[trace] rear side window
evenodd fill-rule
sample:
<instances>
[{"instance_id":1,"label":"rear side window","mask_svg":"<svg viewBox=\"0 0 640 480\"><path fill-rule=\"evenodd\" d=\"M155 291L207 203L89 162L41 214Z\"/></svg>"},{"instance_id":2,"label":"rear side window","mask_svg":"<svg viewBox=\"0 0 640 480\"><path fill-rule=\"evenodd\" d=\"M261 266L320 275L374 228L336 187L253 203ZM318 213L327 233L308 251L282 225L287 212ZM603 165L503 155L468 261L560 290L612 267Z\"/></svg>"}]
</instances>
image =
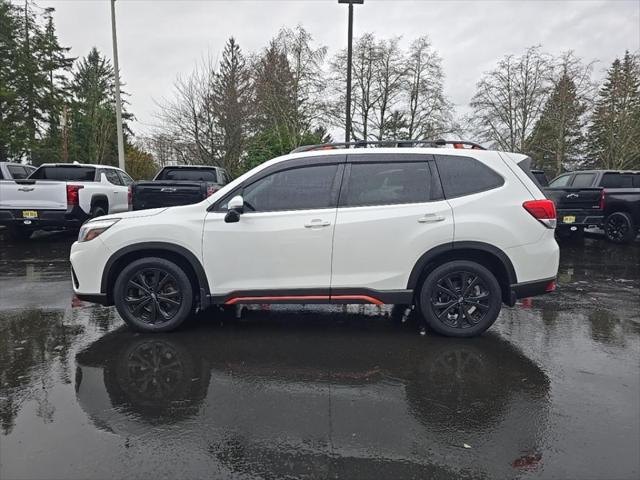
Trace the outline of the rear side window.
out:
<instances>
[{"instance_id":1,"label":"rear side window","mask_svg":"<svg viewBox=\"0 0 640 480\"><path fill-rule=\"evenodd\" d=\"M344 197L341 201L341 206L358 206L421 203L429 201L430 193L431 177L428 162L394 162L384 163L353 163L347 183L343 190Z\"/></svg>"},{"instance_id":2,"label":"rear side window","mask_svg":"<svg viewBox=\"0 0 640 480\"><path fill-rule=\"evenodd\" d=\"M52 166L48 167L40 167L32 174L30 178L44 180L67 181L95 181L95 168L91 167L58 166L57 166Z\"/></svg>"},{"instance_id":3,"label":"rear side window","mask_svg":"<svg viewBox=\"0 0 640 480\"><path fill-rule=\"evenodd\" d=\"M633 186L633 174L608 173L604 173L601 183L601 186L605 188L629 188Z\"/></svg>"},{"instance_id":4,"label":"rear side window","mask_svg":"<svg viewBox=\"0 0 640 480\"><path fill-rule=\"evenodd\" d=\"M335 206L334 186L336 179L337 165L324 165L298 168L277 172L263 178L244 188L243 197L247 211L255 211L259 212L272 211L318 209Z\"/></svg>"},{"instance_id":5,"label":"rear side window","mask_svg":"<svg viewBox=\"0 0 640 480\"><path fill-rule=\"evenodd\" d=\"M27 171L23 166L15 165L8 165L7 168L13 179L24 179L28 176L28 172Z\"/></svg>"},{"instance_id":6,"label":"rear side window","mask_svg":"<svg viewBox=\"0 0 640 480\"><path fill-rule=\"evenodd\" d=\"M591 187L593 183L595 177L595 173L577 173L574 177L572 184L573 187Z\"/></svg>"},{"instance_id":7,"label":"rear side window","mask_svg":"<svg viewBox=\"0 0 640 480\"><path fill-rule=\"evenodd\" d=\"M491 169L477 160L469 157L437 155L436 160L438 170L446 198L453 198L489 190L496 188L504 184L504 179Z\"/></svg>"},{"instance_id":8,"label":"rear side window","mask_svg":"<svg viewBox=\"0 0 640 480\"><path fill-rule=\"evenodd\" d=\"M181 168L175 169L165 169L159 178L161 180L171 180L194 181L198 181L217 182L217 177L214 169L203 169L199 168L195 169Z\"/></svg>"}]
</instances>

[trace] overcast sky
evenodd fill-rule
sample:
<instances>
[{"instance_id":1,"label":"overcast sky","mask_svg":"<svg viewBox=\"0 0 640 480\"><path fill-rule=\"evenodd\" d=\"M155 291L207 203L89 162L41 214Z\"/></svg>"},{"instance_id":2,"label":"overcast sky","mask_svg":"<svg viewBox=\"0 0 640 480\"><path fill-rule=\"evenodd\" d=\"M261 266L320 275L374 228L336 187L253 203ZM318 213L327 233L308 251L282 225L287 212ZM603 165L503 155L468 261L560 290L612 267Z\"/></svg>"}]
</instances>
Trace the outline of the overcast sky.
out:
<instances>
[{"instance_id":1,"label":"overcast sky","mask_svg":"<svg viewBox=\"0 0 640 480\"><path fill-rule=\"evenodd\" d=\"M578 1L487 1L365 0L365 4L355 7L354 36L371 31L379 37L402 36L406 43L426 33L443 59L446 93L461 112L474 93L474 86L482 72L492 68L500 58L509 53L521 53L529 46L541 44L548 53L557 54L570 48L587 61L598 59L595 74L599 79L615 57L623 56L625 49L640 51L640 0ZM196 62L209 52L217 59L228 36L234 36L245 51L262 49L281 26L301 25L312 34L317 44L329 46L330 55L346 46L347 7L334 0L209 0L195 1L173 0L117 0L116 5L121 74L129 94L130 110L137 118L133 131L141 132L154 123L155 101L171 95L173 82L177 74L190 72ZM110 57L112 56L109 0L37 0L40 7L54 6L58 34L62 45L71 47L73 56L84 56L93 45Z\"/></svg>"}]
</instances>

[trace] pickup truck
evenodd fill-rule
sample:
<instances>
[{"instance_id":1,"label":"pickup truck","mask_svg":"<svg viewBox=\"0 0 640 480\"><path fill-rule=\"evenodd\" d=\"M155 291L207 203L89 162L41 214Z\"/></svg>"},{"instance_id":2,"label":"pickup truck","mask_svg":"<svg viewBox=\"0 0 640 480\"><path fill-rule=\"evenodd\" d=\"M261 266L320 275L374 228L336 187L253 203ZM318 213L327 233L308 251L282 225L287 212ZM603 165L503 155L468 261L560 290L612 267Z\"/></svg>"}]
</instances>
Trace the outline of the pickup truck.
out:
<instances>
[{"instance_id":1,"label":"pickup truck","mask_svg":"<svg viewBox=\"0 0 640 480\"><path fill-rule=\"evenodd\" d=\"M0 180L0 224L8 228L9 235L15 238L29 238L35 230L44 230L77 229L88 219L111 213L115 213L129 210L128 187L133 181L125 172L117 168L105 165L76 164L44 164L37 169L26 179Z\"/></svg>"},{"instance_id":2,"label":"pickup truck","mask_svg":"<svg viewBox=\"0 0 640 480\"><path fill-rule=\"evenodd\" d=\"M21 179L27 178L36 168L30 165L26 165L18 163L6 162L0 162L0 180Z\"/></svg>"},{"instance_id":3,"label":"pickup truck","mask_svg":"<svg viewBox=\"0 0 640 480\"><path fill-rule=\"evenodd\" d=\"M214 193L228 182L228 174L224 169L212 166L175 165L177 166L167 166L161 169L152 181L142 181L134 183L131 187L131 198L133 210L138 210L198 203Z\"/></svg>"},{"instance_id":4,"label":"pickup truck","mask_svg":"<svg viewBox=\"0 0 640 480\"><path fill-rule=\"evenodd\" d=\"M628 243L634 240L640 226L640 171L589 170L562 174L551 181L548 187L544 189L545 194L556 203L558 222L558 233L561 235L571 230L581 231L588 226L596 226L603 229L608 240L615 243Z\"/></svg>"}]
</instances>

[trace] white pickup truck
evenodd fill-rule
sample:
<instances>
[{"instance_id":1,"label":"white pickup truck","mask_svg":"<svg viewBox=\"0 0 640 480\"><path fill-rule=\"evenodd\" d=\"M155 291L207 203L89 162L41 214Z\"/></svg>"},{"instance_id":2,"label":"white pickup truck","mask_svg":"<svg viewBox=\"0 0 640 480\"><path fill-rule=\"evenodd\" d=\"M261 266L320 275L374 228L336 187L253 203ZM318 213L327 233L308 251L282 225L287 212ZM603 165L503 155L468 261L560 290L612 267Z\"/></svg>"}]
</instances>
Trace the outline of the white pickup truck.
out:
<instances>
[{"instance_id":1,"label":"white pickup truck","mask_svg":"<svg viewBox=\"0 0 640 480\"><path fill-rule=\"evenodd\" d=\"M77 164L43 164L26 179L0 180L0 225L6 226L10 235L15 238L28 238L36 230L78 229L87 219L103 215L121 212L129 210L129 185L134 182L125 172L117 168L105 165L93 165Z\"/></svg>"}]
</instances>

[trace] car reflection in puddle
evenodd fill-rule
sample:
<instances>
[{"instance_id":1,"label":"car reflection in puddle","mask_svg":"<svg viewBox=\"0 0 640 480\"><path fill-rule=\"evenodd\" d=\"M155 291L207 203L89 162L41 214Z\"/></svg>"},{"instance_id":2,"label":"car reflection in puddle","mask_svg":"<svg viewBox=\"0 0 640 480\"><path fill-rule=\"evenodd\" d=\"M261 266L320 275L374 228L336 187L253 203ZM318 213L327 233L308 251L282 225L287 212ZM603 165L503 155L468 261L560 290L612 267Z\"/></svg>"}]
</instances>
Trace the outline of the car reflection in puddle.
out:
<instances>
[{"instance_id":1,"label":"car reflection in puddle","mask_svg":"<svg viewBox=\"0 0 640 480\"><path fill-rule=\"evenodd\" d=\"M331 315L311 310L304 313L276 311L251 311L244 321L220 328L196 327L170 334L135 335L123 328L104 336L77 355L76 389L78 401L97 427L131 439L152 434L158 437L179 438L183 448L208 446L209 454L231 471L252 474L269 471L277 477L307 473L366 477L392 475L466 473L510 476L528 458L539 458L538 448L547 420L549 381L539 367L508 342L495 335L463 340L435 337L421 337L383 322L363 322L362 315L347 315L339 325Z\"/></svg>"}]
</instances>

